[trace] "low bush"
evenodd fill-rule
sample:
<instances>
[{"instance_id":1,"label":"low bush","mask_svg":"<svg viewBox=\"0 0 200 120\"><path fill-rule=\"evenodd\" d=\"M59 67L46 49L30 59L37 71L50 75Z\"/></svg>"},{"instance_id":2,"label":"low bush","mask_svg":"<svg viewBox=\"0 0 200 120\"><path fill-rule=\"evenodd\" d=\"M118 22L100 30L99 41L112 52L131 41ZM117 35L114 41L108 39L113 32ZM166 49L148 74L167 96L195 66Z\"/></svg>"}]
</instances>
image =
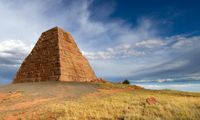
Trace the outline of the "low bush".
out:
<instances>
[{"instance_id":1,"label":"low bush","mask_svg":"<svg viewBox=\"0 0 200 120\"><path fill-rule=\"evenodd\" d=\"M124 84L129 84L131 83L127 80L125 80L121 83Z\"/></svg>"}]
</instances>

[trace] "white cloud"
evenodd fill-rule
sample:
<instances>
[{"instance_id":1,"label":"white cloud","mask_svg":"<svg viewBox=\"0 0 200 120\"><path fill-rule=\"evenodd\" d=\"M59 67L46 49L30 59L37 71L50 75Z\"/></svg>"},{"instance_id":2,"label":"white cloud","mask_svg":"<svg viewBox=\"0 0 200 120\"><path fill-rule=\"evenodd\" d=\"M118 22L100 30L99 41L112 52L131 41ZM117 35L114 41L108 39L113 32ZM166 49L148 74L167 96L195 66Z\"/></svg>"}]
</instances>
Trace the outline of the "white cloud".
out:
<instances>
[{"instance_id":1,"label":"white cloud","mask_svg":"<svg viewBox=\"0 0 200 120\"><path fill-rule=\"evenodd\" d=\"M172 45L172 48L180 49L183 48L192 47L197 43L199 42L200 38L200 36L195 36L189 37L182 35L177 35L179 36L174 36L169 39L171 39L176 41L176 43Z\"/></svg>"},{"instance_id":2,"label":"white cloud","mask_svg":"<svg viewBox=\"0 0 200 120\"><path fill-rule=\"evenodd\" d=\"M93 66L100 76L113 76L117 74L123 76L135 74L130 71L138 72L137 71L164 63L173 57L171 53L183 51L184 46L188 46L192 38L192 45L198 45L200 36L193 37L177 36L176 37L162 38L158 33L163 29L155 26L154 21L144 17L142 18L138 18L138 22L134 25L128 23L122 19L114 19L110 20L109 17L114 10L114 9L104 7L104 11L111 10L103 22L95 20L90 15L94 12L89 8L93 0L85 0L67 1L67 4L60 0L52 1L54 0L35 0L29 1L25 0L15 1L10 1L4 0L0 2L0 13L1 17L0 22L1 27L0 32L0 65L15 65L21 63L24 58L29 52L31 50L32 46L37 40L42 32L56 26L61 27L72 34L81 50L85 53L82 53L90 59ZM184 61L182 62L173 64L169 64L169 67L178 67L187 63ZM163 49L168 46L169 49ZM106 69L112 72L105 71ZM172 42L176 43L171 45ZM173 50L179 48L179 50Z\"/></svg>"},{"instance_id":3,"label":"white cloud","mask_svg":"<svg viewBox=\"0 0 200 120\"><path fill-rule=\"evenodd\" d=\"M152 48L157 47L161 47L166 44L165 43L165 42L161 40L157 39L159 40L149 40L138 42L136 44L137 47Z\"/></svg>"},{"instance_id":4,"label":"white cloud","mask_svg":"<svg viewBox=\"0 0 200 120\"><path fill-rule=\"evenodd\" d=\"M9 65L14 66L19 65L30 50L31 46L23 43L22 41L16 40L3 40L5 41L0 41L0 65L1 67L6 66L11 66Z\"/></svg>"},{"instance_id":5,"label":"white cloud","mask_svg":"<svg viewBox=\"0 0 200 120\"><path fill-rule=\"evenodd\" d=\"M115 46L112 48L107 48L107 49L103 51L93 52L84 52L84 55L89 59L93 59L91 60L98 59L114 59L125 58L129 58L135 56L143 56L147 53L146 52L145 50L137 50L139 49L150 48L154 48L161 47L166 44L161 40L148 40L144 41L141 41L140 43L140 41L133 44L123 44L116 46Z\"/></svg>"},{"instance_id":6,"label":"white cloud","mask_svg":"<svg viewBox=\"0 0 200 120\"><path fill-rule=\"evenodd\" d=\"M59 26L63 27L68 31L70 31L76 40L80 47L90 59L106 59L127 58L133 56L140 56L145 54L146 52L133 49L137 41L144 40L151 38L155 36L156 31L153 27L151 21L145 18L140 19L137 26L133 27L121 19L114 20L103 23L99 21L95 21L90 18L91 12L88 7L91 5L92 1L69 2L66 6L59 10L59 6L61 6L61 1L53 2L48 0L40 1L26 1L22 0L21 2L13 2L0 1L1 10L0 14L4 17L0 21L1 25L5 28L0 35L0 39L8 39L8 37L14 39L18 39L26 45L35 43L39 36L42 31L48 29L52 26ZM152 47L156 44L151 39L151 43L147 41L148 46L144 44L144 47ZM19 53L22 52L20 49L16 49ZM53 11L50 9L58 9L58 11ZM51 12L51 15L45 15ZM6 55L5 53L1 53L2 55ZM14 45L10 48L15 47ZM48 6L45 5L48 3ZM142 45L143 43L139 43Z\"/></svg>"},{"instance_id":7,"label":"white cloud","mask_svg":"<svg viewBox=\"0 0 200 120\"><path fill-rule=\"evenodd\" d=\"M88 59L93 60L100 60L113 59L128 58L132 56L138 56L146 54L144 52L134 51L119 51L113 52L105 51L103 52L95 52L97 53L91 52L84 52L84 54Z\"/></svg>"},{"instance_id":8,"label":"white cloud","mask_svg":"<svg viewBox=\"0 0 200 120\"><path fill-rule=\"evenodd\" d=\"M148 89L169 89L169 88L173 89L177 90L175 89L186 87L184 88L191 87L195 87L193 86L199 87L200 85L198 84L194 85L196 84L167 84L169 85L165 84L161 85L162 84L147 85L139 84L137 85L142 86Z\"/></svg>"},{"instance_id":9,"label":"white cloud","mask_svg":"<svg viewBox=\"0 0 200 120\"><path fill-rule=\"evenodd\" d=\"M134 49L131 45L127 44L122 44L124 45L120 45L113 48L108 48L104 51L92 52L83 52L83 53L88 59L95 60L95 59L99 60L112 59L116 59L127 58L135 56L141 56L145 55L145 52L141 51L138 51Z\"/></svg>"},{"instance_id":10,"label":"white cloud","mask_svg":"<svg viewBox=\"0 0 200 120\"><path fill-rule=\"evenodd\" d=\"M147 89L160 89L158 90L162 89L166 89L177 90L186 91L199 92L199 90L200 84L188 84L182 83L184 84L137 84L135 85L141 86Z\"/></svg>"},{"instance_id":11,"label":"white cloud","mask_svg":"<svg viewBox=\"0 0 200 120\"><path fill-rule=\"evenodd\" d=\"M0 41L0 52L6 52L10 53L8 52L18 51L22 53L27 53L30 48L30 46L25 45L25 43L19 40L2 40L4 41Z\"/></svg>"},{"instance_id":12,"label":"white cloud","mask_svg":"<svg viewBox=\"0 0 200 120\"><path fill-rule=\"evenodd\" d=\"M160 83L165 82L171 82L176 81L176 79L168 78L166 79L144 79L135 81L134 79L135 84L136 83L141 83L152 82L156 82Z\"/></svg>"}]
</instances>

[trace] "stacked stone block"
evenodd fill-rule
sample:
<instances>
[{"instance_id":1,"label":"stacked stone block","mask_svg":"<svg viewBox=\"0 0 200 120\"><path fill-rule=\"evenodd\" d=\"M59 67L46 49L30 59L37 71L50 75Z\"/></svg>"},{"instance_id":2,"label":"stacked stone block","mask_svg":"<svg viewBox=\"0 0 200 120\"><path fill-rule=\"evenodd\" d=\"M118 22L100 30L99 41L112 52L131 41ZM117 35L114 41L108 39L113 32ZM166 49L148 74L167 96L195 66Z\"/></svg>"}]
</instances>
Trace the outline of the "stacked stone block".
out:
<instances>
[{"instance_id":1,"label":"stacked stone block","mask_svg":"<svg viewBox=\"0 0 200 120\"><path fill-rule=\"evenodd\" d=\"M63 30L57 27L55 27L43 33L42 34L39 39L35 46L31 52L25 59L18 71L12 83L29 82L51 81L77 81L82 82L86 81L89 82L95 79L97 79L95 74L86 58L82 55L77 45L71 35Z\"/></svg>"}]
</instances>

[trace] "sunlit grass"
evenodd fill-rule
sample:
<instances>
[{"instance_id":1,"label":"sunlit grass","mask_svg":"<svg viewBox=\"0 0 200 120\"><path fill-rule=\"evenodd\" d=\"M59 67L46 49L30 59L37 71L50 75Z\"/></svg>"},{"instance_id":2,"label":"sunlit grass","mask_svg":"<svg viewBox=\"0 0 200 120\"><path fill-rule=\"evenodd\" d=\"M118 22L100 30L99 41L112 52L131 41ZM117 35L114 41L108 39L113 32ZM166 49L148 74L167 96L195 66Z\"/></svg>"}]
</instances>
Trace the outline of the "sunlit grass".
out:
<instances>
[{"instance_id":1,"label":"sunlit grass","mask_svg":"<svg viewBox=\"0 0 200 120\"><path fill-rule=\"evenodd\" d=\"M143 90L138 91L122 92L114 93L111 95L106 97L92 96L93 97L87 96L83 97L77 101L67 101L63 104L58 104L60 103L48 105L38 111L38 118L43 119L56 118L61 120L70 119L80 120L89 119L117 120L116 119L122 120L126 119L127 120L137 119L144 120L177 120L181 119L186 120L196 120L200 118L200 97L187 97L183 95L175 94L163 93L154 92ZM151 97L149 96L154 96L159 102L155 105L149 105L145 103L146 98Z\"/></svg>"},{"instance_id":2,"label":"sunlit grass","mask_svg":"<svg viewBox=\"0 0 200 120\"><path fill-rule=\"evenodd\" d=\"M16 97L12 99L5 99L1 98L0 109L0 119L6 119L10 117L19 119L38 120L79 120L198 120L200 117L200 93L196 93L184 92L168 90L145 90L140 87L136 86L120 84L116 84L108 82L106 83L79 83L51 82L47 82L47 83L21 84L7 86L6 89L1 88L1 93L6 95L7 98L11 94L5 91L13 91L12 94L19 90L22 95L20 97ZM154 105L148 105L145 100L150 97L154 97L158 102Z\"/></svg>"}]
</instances>

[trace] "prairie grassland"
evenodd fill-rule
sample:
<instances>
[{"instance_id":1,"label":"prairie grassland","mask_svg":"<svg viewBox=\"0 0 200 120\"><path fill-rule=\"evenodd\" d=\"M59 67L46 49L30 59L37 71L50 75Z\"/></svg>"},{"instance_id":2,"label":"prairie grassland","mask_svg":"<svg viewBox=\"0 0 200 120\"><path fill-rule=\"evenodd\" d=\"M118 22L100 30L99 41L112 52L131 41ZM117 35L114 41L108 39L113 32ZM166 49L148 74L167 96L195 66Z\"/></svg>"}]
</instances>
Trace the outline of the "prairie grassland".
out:
<instances>
[{"instance_id":1,"label":"prairie grassland","mask_svg":"<svg viewBox=\"0 0 200 120\"><path fill-rule=\"evenodd\" d=\"M76 83L54 82L46 82L42 83L27 83L12 85L5 86L0 88L0 120L21 120L67 120L200 120L200 93L195 93L185 92L166 90L146 90L140 87L132 85L128 85L108 83ZM154 105L148 105L145 100L150 97L155 97L158 102Z\"/></svg>"},{"instance_id":2,"label":"prairie grassland","mask_svg":"<svg viewBox=\"0 0 200 120\"><path fill-rule=\"evenodd\" d=\"M124 91L114 92L108 95L109 91L103 90L105 91L99 91L99 93L90 95L83 97L77 101L67 101L63 104L54 104L48 105L41 109L39 111L37 114L39 119L50 119L69 120L67 119L74 120L103 120L200 120L200 97L197 95L189 96L175 93L175 95L171 90L171 93L167 92L160 92L143 90L133 91ZM157 99L158 103L155 105L148 105L145 100L153 95Z\"/></svg>"}]
</instances>

